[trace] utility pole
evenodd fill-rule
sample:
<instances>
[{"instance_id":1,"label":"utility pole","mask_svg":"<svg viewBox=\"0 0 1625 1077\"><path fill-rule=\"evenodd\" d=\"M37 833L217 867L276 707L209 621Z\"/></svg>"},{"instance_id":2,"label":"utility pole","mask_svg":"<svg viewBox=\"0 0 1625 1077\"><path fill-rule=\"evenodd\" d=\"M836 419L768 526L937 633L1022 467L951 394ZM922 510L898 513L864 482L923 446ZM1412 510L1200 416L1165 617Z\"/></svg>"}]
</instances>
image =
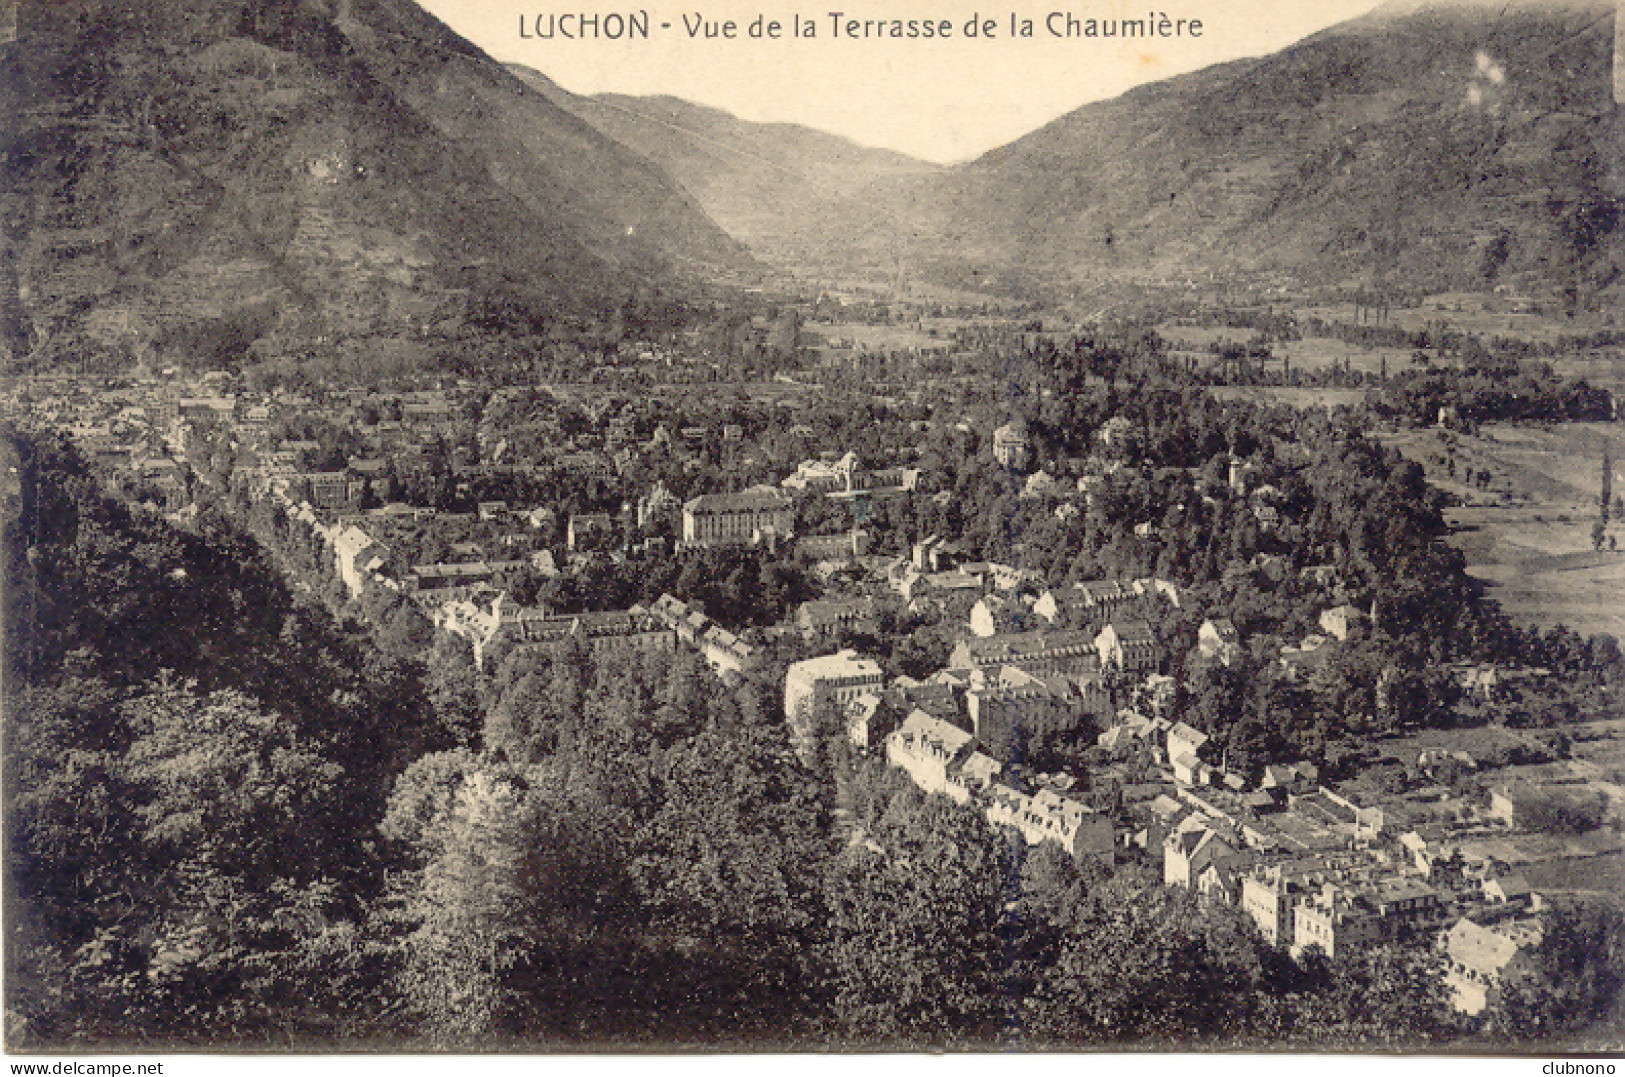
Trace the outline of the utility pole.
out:
<instances>
[{"instance_id":1,"label":"utility pole","mask_svg":"<svg viewBox=\"0 0 1625 1077\"><path fill-rule=\"evenodd\" d=\"M1608 192L1616 198L1625 198L1625 0L1617 0L1614 21L1614 44L1612 68L1613 112L1608 132L1609 138L1608 169L1605 181L1608 186Z\"/></svg>"}]
</instances>

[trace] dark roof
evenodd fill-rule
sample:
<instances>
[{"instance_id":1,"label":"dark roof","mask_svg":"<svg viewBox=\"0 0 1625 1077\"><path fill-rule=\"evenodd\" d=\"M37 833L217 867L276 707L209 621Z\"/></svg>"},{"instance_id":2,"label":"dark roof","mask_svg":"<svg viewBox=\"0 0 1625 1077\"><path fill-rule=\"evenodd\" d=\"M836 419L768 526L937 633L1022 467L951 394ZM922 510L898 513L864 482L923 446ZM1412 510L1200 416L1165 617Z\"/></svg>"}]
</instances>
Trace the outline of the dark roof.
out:
<instances>
[{"instance_id":1,"label":"dark roof","mask_svg":"<svg viewBox=\"0 0 1625 1077\"><path fill-rule=\"evenodd\" d=\"M1148 623L1142 620L1128 620L1124 621L1113 621L1107 626L1114 630L1120 643L1125 644L1154 643L1154 637Z\"/></svg>"},{"instance_id":2,"label":"dark roof","mask_svg":"<svg viewBox=\"0 0 1625 1077\"><path fill-rule=\"evenodd\" d=\"M776 490L750 490L736 493L703 495L692 499L684 505L685 510L692 512L735 512L758 511L788 507L790 499Z\"/></svg>"}]
</instances>

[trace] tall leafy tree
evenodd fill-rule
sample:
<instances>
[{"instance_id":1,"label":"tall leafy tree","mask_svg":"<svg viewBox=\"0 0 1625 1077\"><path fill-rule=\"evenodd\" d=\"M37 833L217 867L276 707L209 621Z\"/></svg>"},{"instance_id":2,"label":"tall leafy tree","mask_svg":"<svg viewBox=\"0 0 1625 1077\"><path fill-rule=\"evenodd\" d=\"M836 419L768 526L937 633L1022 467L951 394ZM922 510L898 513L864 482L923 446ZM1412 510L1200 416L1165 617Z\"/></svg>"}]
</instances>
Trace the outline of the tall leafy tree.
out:
<instances>
[{"instance_id":1,"label":"tall leafy tree","mask_svg":"<svg viewBox=\"0 0 1625 1077\"><path fill-rule=\"evenodd\" d=\"M905 1047L953 1047L996 1042L1010 1018L1011 995L1005 991L1004 939L1019 927L1006 918L1006 904L1014 898L1013 864L978 813L966 811L941 797L911 806L907 800L888 811L889 822L873 835L879 854L862 845L850 849L833 867L829 898L831 925L830 957L835 1027L848 1042Z\"/></svg>"},{"instance_id":2,"label":"tall leafy tree","mask_svg":"<svg viewBox=\"0 0 1625 1077\"><path fill-rule=\"evenodd\" d=\"M493 1044L515 1004L510 975L530 947L535 893L528 860L530 826L524 793L514 775L499 769L469 767L459 776L446 804L419 839L431 851L425 865L404 888L402 916L412 927L403 944L399 987L427 1039L439 1045L468 1047Z\"/></svg>"}]
</instances>

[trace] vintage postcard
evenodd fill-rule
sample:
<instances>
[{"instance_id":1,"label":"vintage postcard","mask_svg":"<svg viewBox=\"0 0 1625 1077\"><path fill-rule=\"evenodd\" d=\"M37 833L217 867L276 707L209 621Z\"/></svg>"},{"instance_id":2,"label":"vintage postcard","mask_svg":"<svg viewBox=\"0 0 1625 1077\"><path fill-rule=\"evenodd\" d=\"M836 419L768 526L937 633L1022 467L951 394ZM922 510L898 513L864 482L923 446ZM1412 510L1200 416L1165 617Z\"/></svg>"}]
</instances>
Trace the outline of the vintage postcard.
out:
<instances>
[{"instance_id":1,"label":"vintage postcard","mask_svg":"<svg viewBox=\"0 0 1625 1077\"><path fill-rule=\"evenodd\" d=\"M1183 0L1168 9L1118 0L697 0L3 0L0 4L0 516L3 520L4 1050L43 1062L109 1052L136 1067L11 1072L158 1074L156 1056L349 1054L1164 1053L1511 1056L1548 1074L1612 1073L1625 1021L1625 11L1609 0Z\"/></svg>"}]
</instances>

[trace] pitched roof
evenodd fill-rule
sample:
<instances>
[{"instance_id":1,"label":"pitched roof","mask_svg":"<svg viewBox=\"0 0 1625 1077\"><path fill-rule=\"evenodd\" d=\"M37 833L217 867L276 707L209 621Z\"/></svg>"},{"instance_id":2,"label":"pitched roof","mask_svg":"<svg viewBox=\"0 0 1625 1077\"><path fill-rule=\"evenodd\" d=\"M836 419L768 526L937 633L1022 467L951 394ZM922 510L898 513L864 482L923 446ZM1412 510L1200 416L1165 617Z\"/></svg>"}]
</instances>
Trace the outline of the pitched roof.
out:
<instances>
[{"instance_id":1,"label":"pitched roof","mask_svg":"<svg viewBox=\"0 0 1625 1077\"><path fill-rule=\"evenodd\" d=\"M1522 875L1511 875L1488 880L1484 884L1485 892L1490 892L1492 887L1499 893L1504 900L1508 900L1529 895L1531 891L1530 885Z\"/></svg>"},{"instance_id":2,"label":"pitched roof","mask_svg":"<svg viewBox=\"0 0 1625 1077\"><path fill-rule=\"evenodd\" d=\"M1266 785L1281 786L1290 784L1296 780L1297 772L1290 766L1279 764L1271 764L1264 768L1263 780Z\"/></svg>"},{"instance_id":3,"label":"pitched roof","mask_svg":"<svg viewBox=\"0 0 1625 1077\"><path fill-rule=\"evenodd\" d=\"M1178 722L1168 732L1168 739L1178 739L1190 745L1194 748L1200 748L1210 739L1209 735L1183 722Z\"/></svg>"},{"instance_id":4,"label":"pitched roof","mask_svg":"<svg viewBox=\"0 0 1625 1077\"><path fill-rule=\"evenodd\" d=\"M1028 436L1028 429L1024 418L1018 416L1011 421L997 428L994 432L994 440L1025 440Z\"/></svg>"},{"instance_id":5,"label":"pitched roof","mask_svg":"<svg viewBox=\"0 0 1625 1077\"><path fill-rule=\"evenodd\" d=\"M748 512L781 509L789 506L791 500L778 490L770 487L757 487L740 492L702 495L684 503L684 510L693 513Z\"/></svg>"},{"instance_id":6,"label":"pitched roof","mask_svg":"<svg viewBox=\"0 0 1625 1077\"><path fill-rule=\"evenodd\" d=\"M908 715L902 724L888 739L898 742L912 750L929 749L951 760L974 741L972 734L917 709Z\"/></svg>"},{"instance_id":7,"label":"pitched roof","mask_svg":"<svg viewBox=\"0 0 1625 1077\"><path fill-rule=\"evenodd\" d=\"M1088 604L1092 605L1097 603L1127 597L1119 581L1115 580L1081 581L1074 586L1078 597Z\"/></svg>"},{"instance_id":8,"label":"pitched roof","mask_svg":"<svg viewBox=\"0 0 1625 1077\"><path fill-rule=\"evenodd\" d=\"M1002 772L1002 764L981 751L971 751L950 767L969 782L979 785L989 785Z\"/></svg>"},{"instance_id":9,"label":"pitched roof","mask_svg":"<svg viewBox=\"0 0 1625 1077\"><path fill-rule=\"evenodd\" d=\"M1184 804L1165 793L1161 793L1151 801L1149 807L1151 811L1165 821L1177 815L1184 810Z\"/></svg>"},{"instance_id":10,"label":"pitched roof","mask_svg":"<svg viewBox=\"0 0 1625 1077\"><path fill-rule=\"evenodd\" d=\"M1024 659L1048 654L1068 648L1074 649L1080 657L1093 654L1093 643L1088 633L1079 631L1035 631L1022 633L1001 633L985 637L963 639L959 645L965 657L974 665L1006 664L1018 663Z\"/></svg>"},{"instance_id":11,"label":"pitched roof","mask_svg":"<svg viewBox=\"0 0 1625 1077\"><path fill-rule=\"evenodd\" d=\"M1148 623L1143 620L1134 620L1114 621L1107 625L1104 631L1109 630L1114 633L1119 643L1123 645L1154 643L1154 637Z\"/></svg>"},{"instance_id":12,"label":"pitched roof","mask_svg":"<svg viewBox=\"0 0 1625 1077\"><path fill-rule=\"evenodd\" d=\"M861 657L854 651L844 650L836 653L808 659L792 664L787 671L792 675L798 675L810 680L846 678L874 678L877 684L883 675L880 666L872 659Z\"/></svg>"}]
</instances>

